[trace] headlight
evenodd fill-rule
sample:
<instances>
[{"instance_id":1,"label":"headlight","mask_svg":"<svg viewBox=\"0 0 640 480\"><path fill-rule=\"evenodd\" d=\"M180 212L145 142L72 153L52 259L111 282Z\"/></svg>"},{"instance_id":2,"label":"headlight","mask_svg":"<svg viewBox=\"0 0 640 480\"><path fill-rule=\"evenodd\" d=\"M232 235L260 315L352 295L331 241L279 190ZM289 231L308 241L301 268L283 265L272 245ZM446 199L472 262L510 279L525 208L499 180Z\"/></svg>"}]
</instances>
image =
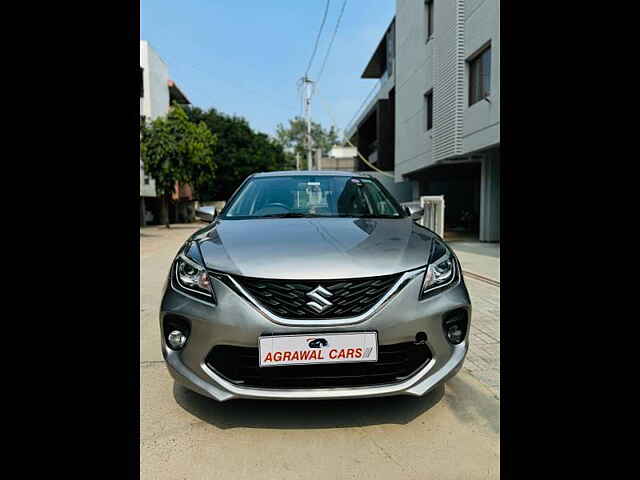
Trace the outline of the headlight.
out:
<instances>
[{"instance_id":1,"label":"headlight","mask_svg":"<svg viewBox=\"0 0 640 480\"><path fill-rule=\"evenodd\" d=\"M178 290L197 299L205 301L209 303L215 303L215 298L210 276L205 269L196 244L192 243L187 245L175 260L173 267L173 283Z\"/></svg>"},{"instance_id":2,"label":"headlight","mask_svg":"<svg viewBox=\"0 0 640 480\"><path fill-rule=\"evenodd\" d=\"M456 261L450 249L438 240L434 240L430 256L421 291L420 298L423 299L440 292L454 284L458 277Z\"/></svg>"}]
</instances>

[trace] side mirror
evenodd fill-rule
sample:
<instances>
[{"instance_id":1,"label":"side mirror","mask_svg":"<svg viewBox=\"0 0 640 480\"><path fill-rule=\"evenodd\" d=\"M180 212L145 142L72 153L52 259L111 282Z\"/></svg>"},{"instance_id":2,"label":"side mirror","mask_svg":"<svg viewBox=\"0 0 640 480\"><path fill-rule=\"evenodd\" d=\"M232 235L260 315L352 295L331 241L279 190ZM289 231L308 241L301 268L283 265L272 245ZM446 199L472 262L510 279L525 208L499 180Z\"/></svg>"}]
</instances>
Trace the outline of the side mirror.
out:
<instances>
[{"instance_id":1,"label":"side mirror","mask_svg":"<svg viewBox=\"0 0 640 480\"><path fill-rule=\"evenodd\" d=\"M196 217L201 220L205 222L209 223L213 222L217 214L215 207L208 207L204 206L206 207L201 207L196 210Z\"/></svg>"},{"instance_id":2,"label":"side mirror","mask_svg":"<svg viewBox=\"0 0 640 480\"><path fill-rule=\"evenodd\" d=\"M424 209L422 208L413 208L408 206L404 206L403 208L405 213L414 221L418 220L422 218L424 214Z\"/></svg>"}]
</instances>

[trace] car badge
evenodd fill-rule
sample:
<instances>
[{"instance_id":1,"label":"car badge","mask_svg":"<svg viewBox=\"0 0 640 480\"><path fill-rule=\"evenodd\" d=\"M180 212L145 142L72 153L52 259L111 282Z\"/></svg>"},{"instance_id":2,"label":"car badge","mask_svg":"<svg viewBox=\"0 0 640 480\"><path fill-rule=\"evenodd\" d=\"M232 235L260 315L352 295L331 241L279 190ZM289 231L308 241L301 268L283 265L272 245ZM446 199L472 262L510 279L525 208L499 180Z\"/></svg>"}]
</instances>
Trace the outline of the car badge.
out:
<instances>
[{"instance_id":1,"label":"car badge","mask_svg":"<svg viewBox=\"0 0 640 480\"><path fill-rule=\"evenodd\" d=\"M306 295L314 300L309 302L306 304L313 309L318 313L321 313L333 305L326 297L334 296L331 292L321 286L319 286L314 289L306 294Z\"/></svg>"}]
</instances>

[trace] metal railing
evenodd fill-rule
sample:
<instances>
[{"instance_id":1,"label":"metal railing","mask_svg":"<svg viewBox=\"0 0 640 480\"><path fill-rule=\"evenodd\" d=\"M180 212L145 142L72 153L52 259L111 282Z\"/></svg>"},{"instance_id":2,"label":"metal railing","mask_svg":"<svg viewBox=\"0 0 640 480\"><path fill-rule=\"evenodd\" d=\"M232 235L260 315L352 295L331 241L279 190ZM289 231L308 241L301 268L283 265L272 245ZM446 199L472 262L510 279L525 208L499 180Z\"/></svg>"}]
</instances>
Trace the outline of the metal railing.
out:
<instances>
[{"instance_id":1,"label":"metal railing","mask_svg":"<svg viewBox=\"0 0 640 480\"><path fill-rule=\"evenodd\" d=\"M360 117L364 112L368 111L368 107L371 103L372 99L376 98L380 91L382 83L379 78L375 83L372 88L364 99L352 118L349 122L345 127L343 131L345 136L348 136L348 132L352 130L360 119Z\"/></svg>"}]
</instances>

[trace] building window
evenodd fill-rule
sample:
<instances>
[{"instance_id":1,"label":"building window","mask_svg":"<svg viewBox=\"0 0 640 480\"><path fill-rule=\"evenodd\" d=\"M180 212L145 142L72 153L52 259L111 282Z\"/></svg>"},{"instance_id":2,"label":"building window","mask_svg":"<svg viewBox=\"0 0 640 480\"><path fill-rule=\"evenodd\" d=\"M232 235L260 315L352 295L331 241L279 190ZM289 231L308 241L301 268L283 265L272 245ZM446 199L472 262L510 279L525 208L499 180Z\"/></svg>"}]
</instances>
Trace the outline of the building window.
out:
<instances>
[{"instance_id":1,"label":"building window","mask_svg":"<svg viewBox=\"0 0 640 480\"><path fill-rule=\"evenodd\" d=\"M428 40L432 37L433 33L433 23L434 1L432 0L425 0L425 20L426 40Z\"/></svg>"},{"instance_id":2,"label":"building window","mask_svg":"<svg viewBox=\"0 0 640 480\"><path fill-rule=\"evenodd\" d=\"M144 90L144 83L143 78L144 78L143 74L144 70L141 66L140 68L139 73L140 74L139 78L140 84L140 97L141 99L144 95L143 96Z\"/></svg>"},{"instance_id":3,"label":"building window","mask_svg":"<svg viewBox=\"0 0 640 480\"><path fill-rule=\"evenodd\" d=\"M426 120L425 125L426 123L426 131L432 130L433 124L433 90L431 90L425 94L424 97L425 104Z\"/></svg>"},{"instance_id":4,"label":"building window","mask_svg":"<svg viewBox=\"0 0 640 480\"><path fill-rule=\"evenodd\" d=\"M145 185L149 185L150 184L150 180L149 176L146 176L145 174L144 179L144 183Z\"/></svg>"},{"instance_id":5,"label":"building window","mask_svg":"<svg viewBox=\"0 0 640 480\"><path fill-rule=\"evenodd\" d=\"M469 91L469 106L470 106L481 100L490 96L491 70L491 48L487 47L481 52L469 61L469 72L470 76Z\"/></svg>"}]
</instances>

